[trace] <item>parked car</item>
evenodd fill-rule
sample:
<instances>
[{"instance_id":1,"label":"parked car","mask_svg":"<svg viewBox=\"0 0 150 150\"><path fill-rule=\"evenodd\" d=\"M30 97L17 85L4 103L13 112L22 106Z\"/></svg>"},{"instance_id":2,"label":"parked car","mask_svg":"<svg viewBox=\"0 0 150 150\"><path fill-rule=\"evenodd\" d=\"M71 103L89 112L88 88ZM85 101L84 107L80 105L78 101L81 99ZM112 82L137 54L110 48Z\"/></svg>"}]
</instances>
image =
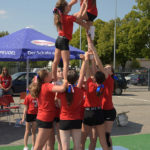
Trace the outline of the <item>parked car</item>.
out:
<instances>
[{"instance_id":1,"label":"parked car","mask_svg":"<svg viewBox=\"0 0 150 150\"><path fill-rule=\"evenodd\" d=\"M143 85L141 86L145 85L148 85L148 74L135 74L135 75L131 77L130 83L134 85Z\"/></svg>"},{"instance_id":2,"label":"parked car","mask_svg":"<svg viewBox=\"0 0 150 150\"><path fill-rule=\"evenodd\" d=\"M127 87L127 82L123 74L117 73L115 73L116 79L114 79L114 94L117 95L121 95L124 88L125 90Z\"/></svg>"},{"instance_id":3,"label":"parked car","mask_svg":"<svg viewBox=\"0 0 150 150\"><path fill-rule=\"evenodd\" d=\"M12 94L24 92L26 91L26 87L27 77L27 73L25 72L19 72L12 75L12 85L11 92ZM30 84L33 78L36 74L37 73L34 73L30 72L29 75L29 84Z\"/></svg>"},{"instance_id":4,"label":"parked car","mask_svg":"<svg viewBox=\"0 0 150 150\"><path fill-rule=\"evenodd\" d=\"M135 74L130 74L126 76L125 77L125 78L127 82L127 84L129 84L131 79Z\"/></svg>"}]
</instances>

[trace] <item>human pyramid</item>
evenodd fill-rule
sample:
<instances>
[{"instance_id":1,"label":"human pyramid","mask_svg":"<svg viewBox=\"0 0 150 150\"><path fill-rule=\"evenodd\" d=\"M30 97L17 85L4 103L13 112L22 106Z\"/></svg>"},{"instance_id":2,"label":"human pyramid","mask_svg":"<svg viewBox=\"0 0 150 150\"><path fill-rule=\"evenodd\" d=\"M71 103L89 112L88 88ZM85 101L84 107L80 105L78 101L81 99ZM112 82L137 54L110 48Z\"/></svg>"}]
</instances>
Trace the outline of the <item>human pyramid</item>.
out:
<instances>
[{"instance_id":1,"label":"human pyramid","mask_svg":"<svg viewBox=\"0 0 150 150\"><path fill-rule=\"evenodd\" d=\"M56 26L58 33L58 37L55 44L56 48L55 51L55 55L52 67L52 72L48 72L47 70L43 69L38 72L36 77L33 80L29 87L30 94L26 96L24 103L25 107L21 123L26 121L26 129L24 139L24 150L28 150L27 144L30 127L32 131L32 150L54 150L55 138L55 133L58 143L58 150L70 150L70 136L72 136L73 145L73 150L85 150L85 143L88 135L90 138L89 150L95 150L97 138L98 137L103 150L112 150L111 130L116 116L116 111L112 102L112 96L114 84L114 77L113 79L114 72L111 65L107 65L104 67L93 44L94 32L93 22L98 13L96 5L96 0L81 0L80 5L80 11L72 15L68 15L73 5L77 3L77 0L71 0L70 4L64 0L58 0L53 11L54 15L54 23ZM88 46L88 50L85 55L81 55L82 64L79 75L76 70L69 70L69 59L70 55L69 48L69 42L72 38L73 26L73 21L86 28ZM63 63L63 74L60 68L57 67L62 56ZM36 124L38 128L37 138L35 140L36 134Z\"/></svg>"}]
</instances>

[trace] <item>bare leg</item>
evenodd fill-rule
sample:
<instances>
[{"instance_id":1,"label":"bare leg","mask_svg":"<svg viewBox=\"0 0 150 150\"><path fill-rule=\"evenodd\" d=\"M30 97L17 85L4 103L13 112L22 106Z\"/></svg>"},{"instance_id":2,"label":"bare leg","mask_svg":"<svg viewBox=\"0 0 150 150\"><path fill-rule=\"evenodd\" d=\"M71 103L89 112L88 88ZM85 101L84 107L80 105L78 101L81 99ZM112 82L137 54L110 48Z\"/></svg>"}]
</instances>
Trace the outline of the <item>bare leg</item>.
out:
<instances>
[{"instance_id":1,"label":"bare leg","mask_svg":"<svg viewBox=\"0 0 150 150\"><path fill-rule=\"evenodd\" d=\"M26 126L24 138L24 146L27 147L28 146L27 142L28 144L28 140L29 134L31 130L31 123L27 122L26 121Z\"/></svg>"},{"instance_id":2,"label":"bare leg","mask_svg":"<svg viewBox=\"0 0 150 150\"><path fill-rule=\"evenodd\" d=\"M58 145L58 150L62 150L62 146L60 137L59 128L59 123L56 123L56 133Z\"/></svg>"},{"instance_id":3,"label":"bare leg","mask_svg":"<svg viewBox=\"0 0 150 150\"><path fill-rule=\"evenodd\" d=\"M48 139L53 132L53 129L51 129L39 128L38 130L38 134L36 140L34 148L34 150L42 150L43 147L46 143Z\"/></svg>"},{"instance_id":4,"label":"bare leg","mask_svg":"<svg viewBox=\"0 0 150 150\"><path fill-rule=\"evenodd\" d=\"M100 125L97 125L96 128L98 135L100 143L103 149L104 150L108 150L108 148L106 140L105 132L105 128L104 124Z\"/></svg>"},{"instance_id":5,"label":"bare leg","mask_svg":"<svg viewBox=\"0 0 150 150\"><path fill-rule=\"evenodd\" d=\"M66 50L62 50L64 51L61 51L61 55L63 60L63 72L64 80L67 80L67 76L69 67L69 61L70 55L70 51Z\"/></svg>"},{"instance_id":6,"label":"bare leg","mask_svg":"<svg viewBox=\"0 0 150 150\"><path fill-rule=\"evenodd\" d=\"M62 144L62 150L69 150L70 148L70 130L60 130L60 136Z\"/></svg>"},{"instance_id":7,"label":"bare leg","mask_svg":"<svg viewBox=\"0 0 150 150\"><path fill-rule=\"evenodd\" d=\"M36 137L36 132L37 124L35 120L33 123L32 121L32 145L34 148Z\"/></svg>"},{"instance_id":8,"label":"bare leg","mask_svg":"<svg viewBox=\"0 0 150 150\"><path fill-rule=\"evenodd\" d=\"M52 78L55 80L57 80L57 67L60 61L61 55L61 51L60 50L56 48L55 50L55 54L54 59L52 66Z\"/></svg>"},{"instance_id":9,"label":"bare leg","mask_svg":"<svg viewBox=\"0 0 150 150\"><path fill-rule=\"evenodd\" d=\"M105 124L105 129L106 133L110 133L111 134L112 129L113 125L114 122L112 121L105 121L104 126ZM110 135L109 140L111 145L109 148L109 150L112 150L112 140Z\"/></svg>"},{"instance_id":10,"label":"bare leg","mask_svg":"<svg viewBox=\"0 0 150 150\"><path fill-rule=\"evenodd\" d=\"M71 130L71 132L74 144L74 149L72 150L81 150L81 129L75 129Z\"/></svg>"},{"instance_id":11,"label":"bare leg","mask_svg":"<svg viewBox=\"0 0 150 150\"><path fill-rule=\"evenodd\" d=\"M96 146L97 139L97 135L95 127L92 127L91 131L89 137L90 135L90 141L89 150L95 150Z\"/></svg>"},{"instance_id":12,"label":"bare leg","mask_svg":"<svg viewBox=\"0 0 150 150\"><path fill-rule=\"evenodd\" d=\"M91 127L86 125L83 123L82 124L81 137L81 150L85 150L85 145L86 139L90 131Z\"/></svg>"},{"instance_id":13,"label":"bare leg","mask_svg":"<svg viewBox=\"0 0 150 150\"><path fill-rule=\"evenodd\" d=\"M55 139L54 130L51 131L53 132L51 132L47 141L47 149L45 150L54 150Z\"/></svg>"}]
</instances>

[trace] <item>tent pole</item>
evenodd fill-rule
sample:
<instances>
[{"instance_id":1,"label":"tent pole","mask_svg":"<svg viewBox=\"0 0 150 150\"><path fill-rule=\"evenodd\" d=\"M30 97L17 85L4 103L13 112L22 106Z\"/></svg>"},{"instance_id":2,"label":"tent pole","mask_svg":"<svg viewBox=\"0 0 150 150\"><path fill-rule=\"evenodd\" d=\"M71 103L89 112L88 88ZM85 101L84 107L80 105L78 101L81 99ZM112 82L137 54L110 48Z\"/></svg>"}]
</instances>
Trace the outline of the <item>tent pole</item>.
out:
<instances>
[{"instance_id":1,"label":"tent pole","mask_svg":"<svg viewBox=\"0 0 150 150\"><path fill-rule=\"evenodd\" d=\"M30 68L29 63L29 58L27 58L26 63L27 69L26 67L27 72L26 77L27 75L26 86L26 91L28 95L29 90L28 92L29 82L29 66Z\"/></svg>"},{"instance_id":2,"label":"tent pole","mask_svg":"<svg viewBox=\"0 0 150 150\"><path fill-rule=\"evenodd\" d=\"M79 26L80 30L80 51L82 47L82 30L81 26ZM81 67L81 58L80 60L80 69Z\"/></svg>"}]
</instances>

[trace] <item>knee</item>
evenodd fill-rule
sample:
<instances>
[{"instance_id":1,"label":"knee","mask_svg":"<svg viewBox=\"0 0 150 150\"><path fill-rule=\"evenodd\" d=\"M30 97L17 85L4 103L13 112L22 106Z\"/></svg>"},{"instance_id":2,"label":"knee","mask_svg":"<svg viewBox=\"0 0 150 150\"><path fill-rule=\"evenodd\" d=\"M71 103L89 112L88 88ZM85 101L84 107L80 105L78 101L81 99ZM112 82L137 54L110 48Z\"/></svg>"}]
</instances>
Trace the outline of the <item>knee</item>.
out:
<instances>
[{"instance_id":1,"label":"knee","mask_svg":"<svg viewBox=\"0 0 150 150\"><path fill-rule=\"evenodd\" d=\"M105 133L107 145L109 147L111 147L110 137L110 133L108 132Z\"/></svg>"},{"instance_id":2,"label":"knee","mask_svg":"<svg viewBox=\"0 0 150 150\"><path fill-rule=\"evenodd\" d=\"M59 63L60 62L56 59L54 59L53 64L54 65L58 65Z\"/></svg>"},{"instance_id":3,"label":"knee","mask_svg":"<svg viewBox=\"0 0 150 150\"><path fill-rule=\"evenodd\" d=\"M36 129L32 129L32 134L35 135L36 133Z\"/></svg>"},{"instance_id":4,"label":"knee","mask_svg":"<svg viewBox=\"0 0 150 150\"><path fill-rule=\"evenodd\" d=\"M29 135L30 131L29 129L26 129L25 133L28 135Z\"/></svg>"}]
</instances>

